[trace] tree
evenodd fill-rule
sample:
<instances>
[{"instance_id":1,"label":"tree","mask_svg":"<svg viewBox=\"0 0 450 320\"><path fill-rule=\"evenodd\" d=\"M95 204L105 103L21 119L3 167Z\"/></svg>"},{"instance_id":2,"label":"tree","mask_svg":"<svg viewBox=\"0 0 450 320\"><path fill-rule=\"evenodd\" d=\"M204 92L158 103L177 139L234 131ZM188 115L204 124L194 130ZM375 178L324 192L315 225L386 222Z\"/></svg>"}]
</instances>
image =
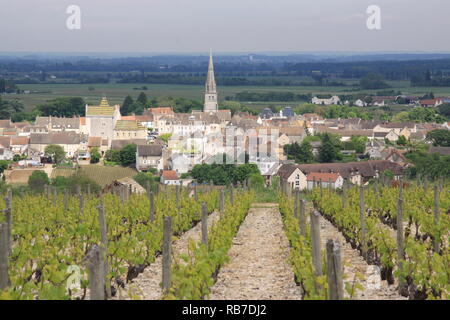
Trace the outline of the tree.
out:
<instances>
[{"instance_id":1,"label":"tree","mask_svg":"<svg viewBox=\"0 0 450 320\"><path fill-rule=\"evenodd\" d=\"M167 144L171 136L171 134L169 133L167 134L163 134L159 136L160 139Z\"/></svg>"},{"instance_id":2,"label":"tree","mask_svg":"<svg viewBox=\"0 0 450 320\"><path fill-rule=\"evenodd\" d=\"M0 160L0 173L1 175L4 171L5 170L9 167L9 162L5 160Z\"/></svg>"},{"instance_id":3,"label":"tree","mask_svg":"<svg viewBox=\"0 0 450 320\"><path fill-rule=\"evenodd\" d=\"M289 159L295 160L296 163L311 163L315 161L315 156L314 158L313 150L311 144L307 141L303 141L300 146L296 141L292 144L284 146L284 150L286 154L287 154Z\"/></svg>"},{"instance_id":4,"label":"tree","mask_svg":"<svg viewBox=\"0 0 450 320\"><path fill-rule=\"evenodd\" d=\"M0 96L0 119L9 119L13 118L16 114L22 113L24 109L24 107L23 103L19 100L15 99L16 100L3 100Z\"/></svg>"},{"instance_id":5,"label":"tree","mask_svg":"<svg viewBox=\"0 0 450 320\"><path fill-rule=\"evenodd\" d=\"M101 156L98 147L93 147L90 153L91 154L91 158L90 163L92 164L99 163Z\"/></svg>"},{"instance_id":6,"label":"tree","mask_svg":"<svg viewBox=\"0 0 450 320\"><path fill-rule=\"evenodd\" d=\"M143 92L141 92L138 97L137 100L137 102L141 103L144 107L147 106L148 102L148 100L147 95Z\"/></svg>"},{"instance_id":7,"label":"tree","mask_svg":"<svg viewBox=\"0 0 450 320\"><path fill-rule=\"evenodd\" d=\"M391 87L383 80L383 79L381 75L374 73L370 73L363 77L360 81L360 87L363 89L382 89Z\"/></svg>"},{"instance_id":8,"label":"tree","mask_svg":"<svg viewBox=\"0 0 450 320\"><path fill-rule=\"evenodd\" d=\"M132 112L132 110L131 106L132 106L134 102L132 97L129 94L124 100L124 101L120 109L121 114L126 116Z\"/></svg>"},{"instance_id":9,"label":"tree","mask_svg":"<svg viewBox=\"0 0 450 320\"><path fill-rule=\"evenodd\" d=\"M263 176L259 173L254 173L249 176L249 182L252 189L255 189L259 191L265 188L265 181Z\"/></svg>"},{"instance_id":10,"label":"tree","mask_svg":"<svg viewBox=\"0 0 450 320\"><path fill-rule=\"evenodd\" d=\"M438 109L439 114L448 119L450 119L450 103L445 103L447 104L443 104L437 107Z\"/></svg>"},{"instance_id":11,"label":"tree","mask_svg":"<svg viewBox=\"0 0 450 320\"><path fill-rule=\"evenodd\" d=\"M37 171L33 171L33 172L29 178L28 183L29 188L33 191L40 192L44 190L44 185L49 185L50 181L48 176L46 172L39 170L35 170Z\"/></svg>"},{"instance_id":12,"label":"tree","mask_svg":"<svg viewBox=\"0 0 450 320\"><path fill-rule=\"evenodd\" d=\"M64 97L51 100L45 103L38 105L36 108L40 113L43 116L72 117L75 116L83 116L85 112L85 107L86 103L82 98L78 97Z\"/></svg>"},{"instance_id":13,"label":"tree","mask_svg":"<svg viewBox=\"0 0 450 320\"><path fill-rule=\"evenodd\" d=\"M105 156L105 160L111 162L120 163L120 150L114 150L110 149L106 151Z\"/></svg>"},{"instance_id":14,"label":"tree","mask_svg":"<svg viewBox=\"0 0 450 320\"><path fill-rule=\"evenodd\" d=\"M133 177L134 180L140 184L143 188L147 188L147 182L149 183L152 190L156 191L156 183L155 178L152 173L148 172L141 172L139 173Z\"/></svg>"},{"instance_id":15,"label":"tree","mask_svg":"<svg viewBox=\"0 0 450 320\"><path fill-rule=\"evenodd\" d=\"M435 146L450 147L450 132L449 130L441 129L436 129L427 133L426 139L433 142L434 147Z\"/></svg>"},{"instance_id":16,"label":"tree","mask_svg":"<svg viewBox=\"0 0 450 320\"><path fill-rule=\"evenodd\" d=\"M135 101L130 107L130 113L133 113L137 115L142 115L145 109L145 105L138 101Z\"/></svg>"},{"instance_id":17,"label":"tree","mask_svg":"<svg viewBox=\"0 0 450 320\"><path fill-rule=\"evenodd\" d=\"M340 153L340 149L339 144L335 141L332 140L334 139L330 136L331 135L327 133L323 135L321 140L322 142L321 146L319 148L319 161L323 163L328 163L332 162L336 160L341 160L342 158L342 154Z\"/></svg>"},{"instance_id":18,"label":"tree","mask_svg":"<svg viewBox=\"0 0 450 320\"><path fill-rule=\"evenodd\" d=\"M59 145L48 145L44 150L45 156L50 157L52 158L53 162L57 164L62 162L64 159L66 154L63 148Z\"/></svg>"},{"instance_id":19,"label":"tree","mask_svg":"<svg viewBox=\"0 0 450 320\"><path fill-rule=\"evenodd\" d=\"M397 141L397 145L401 146L405 146L407 144L407 140L405 136L401 135L401 137L400 135Z\"/></svg>"},{"instance_id":20,"label":"tree","mask_svg":"<svg viewBox=\"0 0 450 320\"><path fill-rule=\"evenodd\" d=\"M120 150L119 158L120 156L120 162L122 166L127 166L134 165L136 162L136 154L137 146L134 144L129 144Z\"/></svg>"}]
</instances>

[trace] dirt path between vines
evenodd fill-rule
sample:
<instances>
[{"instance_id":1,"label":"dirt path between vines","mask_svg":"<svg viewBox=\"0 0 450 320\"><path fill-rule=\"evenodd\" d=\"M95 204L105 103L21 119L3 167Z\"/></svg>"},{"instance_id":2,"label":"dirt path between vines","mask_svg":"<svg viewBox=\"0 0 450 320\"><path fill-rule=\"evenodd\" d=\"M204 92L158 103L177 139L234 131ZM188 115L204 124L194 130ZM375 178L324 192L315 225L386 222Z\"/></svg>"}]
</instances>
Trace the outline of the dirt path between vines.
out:
<instances>
[{"instance_id":1,"label":"dirt path between vines","mask_svg":"<svg viewBox=\"0 0 450 320\"><path fill-rule=\"evenodd\" d=\"M230 260L219 272L216 284L212 287L209 299L214 300L229 300L233 299L242 300L292 300L301 299L300 287L295 284L293 271L288 261L289 253L289 244L284 232L282 219L277 204L254 204L241 226L229 252Z\"/></svg>"},{"instance_id":2,"label":"dirt path between vines","mask_svg":"<svg viewBox=\"0 0 450 320\"><path fill-rule=\"evenodd\" d=\"M379 269L375 266L371 266L365 261L357 250L352 248L350 244L345 239L341 232L325 218L321 215L320 222L321 250L326 249L326 240L331 239L338 240L341 245L341 254L342 264L344 268L344 297L348 299L361 300L405 300L408 299L399 295L396 289L396 284L388 285L387 281L382 281L379 273ZM362 288L357 289L355 285L357 282ZM312 210L312 204L308 203L309 210ZM345 288L346 284L350 288L350 293Z\"/></svg>"},{"instance_id":3,"label":"dirt path between vines","mask_svg":"<svg viewBox=\"0 0 450 320\"><path fill-rule=\"evenodd\" d=\"M130 283L126 285L125 289L121 289L119 296L115 299L132 299L137 297L142 300L156 300L161 299L162 291L160 284L162 281L162 255L159 255L152 264L145 269L141 274ZM195 227L187 231L178 239L172 243L172 254L176 256L187 252L188 245L191 238L194 241L201 241L201 221ZM218 220L220 216L219 212L214 212L208 216L208 229Z\"/></svg>"}]
</instances>

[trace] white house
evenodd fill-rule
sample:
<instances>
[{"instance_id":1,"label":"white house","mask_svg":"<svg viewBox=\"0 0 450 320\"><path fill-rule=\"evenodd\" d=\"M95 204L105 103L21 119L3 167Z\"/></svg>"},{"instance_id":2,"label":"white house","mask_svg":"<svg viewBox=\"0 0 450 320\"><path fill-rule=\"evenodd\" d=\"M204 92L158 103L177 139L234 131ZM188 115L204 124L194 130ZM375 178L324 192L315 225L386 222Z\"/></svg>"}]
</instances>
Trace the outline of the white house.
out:
<instances>
[{"instance_id":1,"label":"white house","mask_svg":"<svg viewBox=\"0 0 450 320\"><path fill-rule=\"evenodd\" d=\"M139 171L147 171L151 168L157 169L159 171L163 169L163 150L162 145L154 144L156 145L138 145L136 153L136 169Z\"/></svg>"},{"instance_id":2,"label":"white house","mask_svg":"<svg viewBox=\"0 0 450 320\"><path fill-rule=\"evenodd\" d=\"M341 102L339 97L335 95L328 99L321 99L317 97L318 96L312 98L311 102L314 104L319 105L327 105L340 104L340 102Z\"/></svg>"},{"instance_id":3,"label":"white house","mask_svg":"<svg viewBox=\"0 0 450 320\"><path fill-rule=\"evenodd\" d=\"M169 185L180 185L181 183L181 181L178 176L175 170L164 170L161 176L160 181L162 184Z\"/></svg>"},{"instance_id":4,"label":"white house","mask_svg":"<svg viewBox=\"0 0 450 320\"><path fill-rule=\"evenodd\" d=\"M362 107L366 107L367 105L367 103L360 99L359 99L355 101L354 104L355 106Z\"/></svg>"},{"instance_id":5,"label":"white house","mask_svg":"<svg viewBox=\"0 0 450 320\"><path fill-rule=\"evenodd\" d=\"M315 187L319 187L321 183L323 188L327 188L332 187L330 188L335 189L342 188L344 180L340 174L338 173L326 173L314 172L310 172L307 176L307 190L311 190Z\"/></svg>"}]
</instances>

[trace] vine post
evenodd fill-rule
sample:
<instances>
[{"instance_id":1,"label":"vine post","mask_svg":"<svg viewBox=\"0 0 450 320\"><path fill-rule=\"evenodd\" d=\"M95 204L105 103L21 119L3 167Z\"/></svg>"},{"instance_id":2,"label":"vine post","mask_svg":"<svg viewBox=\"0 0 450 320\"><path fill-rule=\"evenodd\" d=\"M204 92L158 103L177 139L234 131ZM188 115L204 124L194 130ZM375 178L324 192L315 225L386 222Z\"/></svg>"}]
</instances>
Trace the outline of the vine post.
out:
<instances>
[{"instance_id":1,"label":"vine post","mask_svg":"<svg viewBox=\"0 0 450 320\"><path fill-rule=\"evenodd\" d=\"M67 212L69 208L69 194L67 189L65 189L64 192L64 210Z\"/></svg>"},{"instance_id":2,"label":"vine post","mask_svg":"<svg viewBox=\"0 0 450 320\"><path fill-rule=\"evenodd\" d=\"M343 284L342 269L341 258L340 245L338 241L333 241L332 239L328 239L326 244L327 258L327 268L328 290L328 296L329 300L343 300Z\"/></svg>"},{"instance_id":3,"label":"vine post","mask_svg":"<svg viewBox=\"0 0 450 320\"><path fill-rule=\"evenodd\" d=\"M176 207L179 208L180 206L180 189L181 189L180 185L177 184L176 187Z\"/></svg>"},{"instance_id":4,"label":"vine post","mask_svg":"<svg viewBox=\"0 0 450 320\"><path fill-rule=\"evenodd\" d=\"M1 224L0 225L0 290L2 290L6 288L9 284L8 267L9 245L8 236L8 225L7 223L3 223Z\"/></svg>"},{"instance_id":5,"label":"vine post","mask_svg":"<svg viewBox=\"0 0 450 320\"><path fill-rule=\"evenodd\" d=\"M230 187L230 201L231 205L234 205L234 188L232 184Z\"/></svg>"},{"instance_id":6,"label":"vine post","mask_svg":"<svg viewBox=\"0 0 450 320\"><path fill-rule=\"evenodd\" d=\"M305 236L306 236L306 225L305 221L306 215L305 216L306 205L306 201L305 199L301 199L300 202L300 213L299 217L300 229L300 235Z\"/></svg>"},{"instance_id":7,"label":"vine post","mask_svg":"<svg viewBox=\"0 0 450 320\"><path fill-rule=\"evenodd\" d=\"M80 192L78 193L79 199L79 205L80 215L84 215L84 197L82 193Z\"/></svg>"},{"instance_id":8,"label":"vine post","mask_svg":"<svg viewBox=\"0 0 450 320\"><path fill-rule=\"evenodd\" d=\"M154 195L152 191L151 190L148 194L149 200L149 206L150 213L149 211L150 217L150 222L153 223L155 219L155 210L154 199Z\"/></svg>"},{"instance_id":9,"label":"vine post","mask_svg":"<svg viewBox=\"0 0 450 320\"><path fill-rule=\"evenodd\" d=\"M7 230L7 235L6 233L7 240L7 244L8 254L9 256L12 252L12 246L13 242L12 233L13 220L12 203L12 190L9 188L7 192L7 195L5 199L6 204L5 215L5 219Z\"/></svg>"},{"instance_id":10,"label":"vine post","mask_svg":"<svg viewBox=\"0 0 450 320\"><path fill-rule=\"evenodd\" d=\"M172 222L170 216L166 216L164 219L163 232L163 245L162 250L163 254L162 265L162 288L164 293L167 293L169 291L171 284L171 239L172 235L171 226Z\"/></svg>"},{"instance_id":11,"label":"vine post","mask_svg":"<svg viewBox=\"0 0 450 320\"><path fill-rule=\"evenodd\" d=\"M319 178L320 193L320 197L322 200L323 196L323 191L322 178Z\"/></svg>"},{"instance_id":12,"label":"vine post","mask_svg":"<svg viewBox=\"0 0 450 320\"><path fill-rule=\"evenodd\" d=\"M311 231L312 249L312 253L313 263L315 271L315 276L320 276L323 274L322 269L321 248L320 235L320 215L317 210L313 210L310 217L311 219Z\"/></svg>"},{"instance_id":13,"label":"vine post","mask_svg":"<svg viewBox=\"0 0 450 320\"><path fill-rule=\"evenodd\" d=\"M109 298L111 297L111 289L110 282L106 278L109 272L108 269L109 269L107 259L108 248L107 229L104 206L103 201L101 201L101 205L98 206L99 216L99 221L101 240L100 255L101 253L101 260L103 264L103 273L105 280L106 288L105 286L106 292L106 297Z\"/></svg>"},{"instance_id":14,"label":"vine post","mask_svg":"<svg viewBox=\"0 0 450 320\"><path fill-rule=\"evenodd\" d=\"M221 189L220 194L220 213L224 214L225 198L224 189Z\"/></svg>"},{"instance_id":15,"label":"vine post","mask_svg":"<svg viewBox=\"0 0 450 320\"><path fill-rule=\"evenodd\" d=\"M403 198L399 196L398 200L397 211L397 218L396 222L397 230L397 256L398 264L397 266L400 272L400 275L398 280L399 282L398 290L400 295L406 295L407 284L405 282L401 274L403 270L403 260L405 259L404 244L403 218Z\"/></svg>"},{"instance_id":16,"label":"vine post","mask_svg":"<svg viewBox=\"0 0 450 320\"><path fill-rule=\"evenodd\" d=\"M342 190L342 207L345 209L347 201L347 180L344 180Z\"/></svg>"},{"instance_id":17,"label":"vine post","mask_svg":"<svg viewBox=\"0 0 450 320\"><path fill-rule=\"evenodd\" d=\"M53 206L56 206L57 202L57 191L56 187L52 187L52 191L53 197L52 196Z\"/></svg>"},{"instance_id":18,"label":"vine post","mask_svg":"<svg viewBox=\"0 0 450 320\"><path fill-rule=\"evenodd\" d=\"M207 227L208 216L206 202L204 202L203 201L201 210L202 210L201 220L202 226L201 231L202 229L202 241L204 245L208 248L208 225Z\"/></svg>"},{"instance_id":19,"label":"vine post","mask_svg":"<svg viewBox=\"0 0 450 320\"><path fill-rule=\"evenodd\" d=\"M299 200L300 196L299 194L299 190L297 187L295 190L294 208L294 217L297 218L298 218L299 214L298 212L299 210Z\"/></svg>"},{"instance_id":20,"label":"vine post","mask_svg":"<svg viewBox=\"0 0 450 320\"><path fill-rule=\"evenodd\" d=\"M439 188L436 184L434 187L434 219L433 221L435 229L435 233L433 236L433 250L437 253L439 253L440 249L440 245L439 224L440 215L439 204Z\"/></svg>"},{"instance_id":21,"label":"vine post","mask_svg":"<svg viewBox=\"0 0 450 320\"><path fill-rule=\"evenodd\" d=\"M90 300L105 300L105 277L103 265L104 265L100 248L95 244L88 253L86 257L89 279L90 296Z\"/></svg>"},{"instance_id":22,"label":"vine post","mask_svg":"<svg viewBox=\"0 0 450 320\"><path fill-rule=\"evenodd\" d=\"M360 187L360 217L361 237L361 250L363 258L367 259L367 253L366 232L366 227L365 208L364 187L362 184Z\"/></svg>"}]
</instances>

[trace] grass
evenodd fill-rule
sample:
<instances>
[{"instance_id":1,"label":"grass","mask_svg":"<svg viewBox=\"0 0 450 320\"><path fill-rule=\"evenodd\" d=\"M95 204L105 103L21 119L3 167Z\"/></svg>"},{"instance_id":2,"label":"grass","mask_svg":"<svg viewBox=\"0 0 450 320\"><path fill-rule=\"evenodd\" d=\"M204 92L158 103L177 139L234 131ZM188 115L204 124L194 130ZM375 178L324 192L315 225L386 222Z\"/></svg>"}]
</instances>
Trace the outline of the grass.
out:
<instances>
[{"instance_id":1,"label":"grass","mask_svg":"<svg viewBox=\"0 0 450 320\"><path fill-rule=\"evenodd\" d=\"M128 94L136 99L141 90L134 90L133 88L147 87L146 95L151 97L166 96L187 98L201 101L203 97L204 85L198 85L145 84L141 83L123 84L116 83L100 84L53 84L22 84L18 87L23 90L42 92L43 93L19 94L10 94L4 95L4 99L19 99L23 101L27 110L30 110L40 103L59 97L78 96L83 98L89 103L94 104L98 104L102 96L106 95L111 104L121 104ZM245 91L258 92L266 92L270 91L279 92L293 92L297 94L306 94L310 93L314 95L321 94L356 94L360 93L375 94L378 90L355 90L351 87L331 87L309 86L219 86L219 99L223 100L225 97L234 95L239 92ZM417 95L422 95L431 91L437 96L450 96L450 88L445 87L423 88L416 88L410 87L409 81L387 81L393 88L389 88L396 91L401 90L404 94ZM246 105L252 106L258 109L264 106L277 105L293 105L301 103L299 102L247 102ZM89 90L89 87L95 87L93 91ZM350 83L355 80L344 80Z\"/></svg>"},{"instance_id":2,"label":"grass","mask_svg":"<svg viewBox=\"0 0 450 320\"><path fill-rule=\"evenodd\" d=\"M135 169L117 166L117 167L106 166L96 165L82 165L80 169L81 173L85 175L94 181L102 187L106 186L116 180L127 177L134 177L138 173ZM75 170L71 169L54 169L52 173L51 178L55 178L57 176L63 176L67 177L75 173Z\"/></svg>"}]
</instances>

